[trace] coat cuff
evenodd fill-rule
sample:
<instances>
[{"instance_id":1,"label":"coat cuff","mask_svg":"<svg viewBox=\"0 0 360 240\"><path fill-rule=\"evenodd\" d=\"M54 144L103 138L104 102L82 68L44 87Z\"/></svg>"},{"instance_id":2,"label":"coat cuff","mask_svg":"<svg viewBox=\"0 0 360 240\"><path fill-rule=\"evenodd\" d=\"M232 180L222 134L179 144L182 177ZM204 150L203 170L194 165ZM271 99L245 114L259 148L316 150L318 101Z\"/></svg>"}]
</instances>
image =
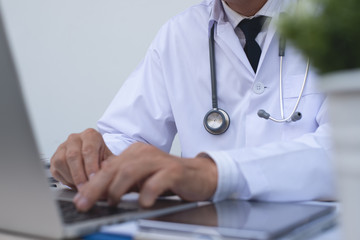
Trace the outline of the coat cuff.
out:
<instances>
[{"instance_id":1,"label":"coat cuff","mask_svg":"<svg viewBox=\"0 0 360 240\"><path fill-rule=\"evenodd\" d=\"M248 189L246 181L243 174L241 170L232 158L225 152L218 151L214 152L208 151L210 152L203 152L206 154L216 163L218 171L218 175L217 188L215 193L212 198L212 201L217 202L225 199L234 198L238 198L239 191L244 198L250 195Z\"/></svg>"}]
</instances>

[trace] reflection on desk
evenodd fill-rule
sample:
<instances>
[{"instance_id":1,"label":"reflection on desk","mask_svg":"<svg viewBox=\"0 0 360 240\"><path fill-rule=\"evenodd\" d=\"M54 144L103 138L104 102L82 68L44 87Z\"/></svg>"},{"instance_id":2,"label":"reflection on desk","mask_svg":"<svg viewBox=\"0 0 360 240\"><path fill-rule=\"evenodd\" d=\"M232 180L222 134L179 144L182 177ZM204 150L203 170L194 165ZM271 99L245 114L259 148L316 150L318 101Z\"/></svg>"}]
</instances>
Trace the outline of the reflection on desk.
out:
<instances>
[{"instance_id":1,"label":"reflection on desk","mask_svg":"<svg viewBox=\"0 0 360 240\"><path fill-rule=\"evenodd\" d=\"M330 239L339 239L340 232L337 227L328 231L326 229L334 225L336 212L334 210L338 204L330 203L323 203L311 202L309 206L305 206L302 204L284 203L269 203L238 201L227 201L194 209L151 219L150 220L140 220L139 224L143 227L139 230L134 222L113 226L103 227L101 232L123 233L135 235L135 239L163 239L170 238L186 239L199 237L201 235L210 235L224 238L224 236L232 237L239 236L245 236L257 239L262 239L277 238L289 232L286 236L290 238L315 239L324 239L320 236L325 235ZM311 219L315 220L311 224L307 224ZM317 234L325 229L321 235ZM302 231L298 230L300 225ZM127 231L131 229L132 232Z\"/></svg>"}]
</instances>

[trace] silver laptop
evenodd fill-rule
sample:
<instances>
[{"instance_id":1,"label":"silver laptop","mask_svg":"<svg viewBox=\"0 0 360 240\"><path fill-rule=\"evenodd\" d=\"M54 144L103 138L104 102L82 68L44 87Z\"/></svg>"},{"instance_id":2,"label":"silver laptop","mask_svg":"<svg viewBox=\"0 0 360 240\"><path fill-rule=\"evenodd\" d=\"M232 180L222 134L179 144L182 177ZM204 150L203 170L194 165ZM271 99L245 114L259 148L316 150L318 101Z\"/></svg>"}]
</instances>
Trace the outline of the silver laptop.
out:
<instances>
[{"instance_id":1,"label":"silver laptop","mask_svg":"<svg viewBox=\"0 0 360 240\"><path fill-rule=\"evenodd\" d=\"M158 200L154 207L150 209L142 209L138 206L137 201L123 201L115 208L108 207L106 203L99 202L89 213L78 213L71 201L65 199L59 200L54 197L54 191L49 188L49 182L39 155L25 106L15 66L7 40L0 7L0 124L1 128L0 137L0 231L7 231L52 238L70 238L84 235L95 231L102 225L121 221L125 221L142 217L149 217L189 208L196 206L196 203L185 203L180 201ZM66 215L62 212L67 209Z\"/></svg>"}]
</instances>

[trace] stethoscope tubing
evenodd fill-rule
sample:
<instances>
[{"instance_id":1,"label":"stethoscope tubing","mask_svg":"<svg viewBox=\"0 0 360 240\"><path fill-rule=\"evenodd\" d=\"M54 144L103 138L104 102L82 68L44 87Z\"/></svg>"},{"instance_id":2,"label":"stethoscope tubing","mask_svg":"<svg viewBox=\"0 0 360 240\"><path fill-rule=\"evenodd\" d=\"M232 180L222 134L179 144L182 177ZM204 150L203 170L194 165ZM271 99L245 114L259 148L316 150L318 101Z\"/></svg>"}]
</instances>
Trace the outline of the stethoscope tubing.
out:
<instances>
[{"instance_id":1,"label":"stethoscope tubing","mask_svg":"<svg viewBox=\"0 0 360 240\"><path fill-rule=\"evenodd\" d=\"M279 88L280 94L279 93L280 98L280 102L281 118L283 119L276 119L270 116L269 119L275 122L280 123L287 122L291 122L292 120L292 118L298 107L303 94L304 89L307 81L310 65L310 62L308 58L307 62L306 69L304 77L302 86L298 97L295 105L292 112L291 113L286 119L284 116L283 97L282 84L282 70L283 60L283 56L280 56L280 78L279 76L280 86Z\"/></svg>"},{"instance_id":2,"label":"stethoscope tubing","mask_svg":"<svg viewBox=\"0 0 360 240\"><path fill-rule=\"evenodd\" d=\"M204 119L204 125L207 131L212 134L220 134L224 132L228 129L230 123L229 119L230 119L226 111L218 108L217 87L216 73L215 52L215 39L214 41L215 21L210 31L209 40L209 48L210 66L211 80L212 102L212 109L206 115ZM279 52L280 62L279 66L280 70L279 83L279 95L280 109L281 119L278 119L271 117L272 116L262 109L258 111L258 116L262 118L269 119L275 122L279 123L290 122L299 120L303 117L300 112L296 112L303 94L307 80L310 66L309 59L307 62L306 69L302 86L298 97L295 105L290 115L285 118L284 113L283 83L283 64L285 53L286 42L284 38L281 37L279 41ZM224 124L221 128L212 130L210 126L207 125L206 117L210 115L210 113L216 112L221 110L222 114L228 116L223 118Z\"/></svg>"},{"instance_id":3,"label":"stethoscope tubing","mask_svg":"<svg viewBox=\"0 0 360 240\"><path fill-rule=\"evenodd\" d=\"M214 33L215 23L214 23L211 29L210 35L209 38L209 46L210 64L211 78L212 98L212 105L213 109L217 109L218 108L217 89L216 73L215 58L215 52Z\"/></svg>"}]
</instances>

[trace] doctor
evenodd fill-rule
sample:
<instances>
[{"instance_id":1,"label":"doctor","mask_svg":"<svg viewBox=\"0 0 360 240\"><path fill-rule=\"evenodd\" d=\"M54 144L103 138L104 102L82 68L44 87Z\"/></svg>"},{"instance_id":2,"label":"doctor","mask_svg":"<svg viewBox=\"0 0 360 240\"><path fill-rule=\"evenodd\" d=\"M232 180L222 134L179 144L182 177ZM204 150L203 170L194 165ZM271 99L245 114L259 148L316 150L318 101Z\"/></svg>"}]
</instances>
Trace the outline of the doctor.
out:
<instances>
[{"instance_id":1,"label":"doctor","mask_svg":"<svg viewBox=\"0 0 360 240\"><path fill-rule=\"evenodd\" d=\"M145 207L151 206L159 195L170 192L191 201L212 199L216 201L228 198L253 199L268 201L292 201L334 198L333 182L329 158L330 148L325 98L315 87L316 74L308 70L306 59L287 43L284 58L279 58L279 37L276 33L275 23L288 1L278 0L207 0L172 18L162 27L149 48L145 58L124 84L98 123L99 132L91 128L79 134L72 134L57 150L51 160L51 173L60 181L79 190L73 201L80 211L87 211L101 196L106 196L110 204L116 204L124 194L130 191L140 191L139 201ZM182 157L168 155L174 136L178 133L182 151ZM294 112L297 121L284 121L280 123L265 119L268 115L279 120L292 117ZM247 18L257 19L257 27L247 25ZM257 28L260 32L255 34L247 32ZM258 117L258 110L265 110L261 113ZM209 44L214 50L209 52ZM212 58L212 68L209 63Z\"/></svg>"}]
</instances>

